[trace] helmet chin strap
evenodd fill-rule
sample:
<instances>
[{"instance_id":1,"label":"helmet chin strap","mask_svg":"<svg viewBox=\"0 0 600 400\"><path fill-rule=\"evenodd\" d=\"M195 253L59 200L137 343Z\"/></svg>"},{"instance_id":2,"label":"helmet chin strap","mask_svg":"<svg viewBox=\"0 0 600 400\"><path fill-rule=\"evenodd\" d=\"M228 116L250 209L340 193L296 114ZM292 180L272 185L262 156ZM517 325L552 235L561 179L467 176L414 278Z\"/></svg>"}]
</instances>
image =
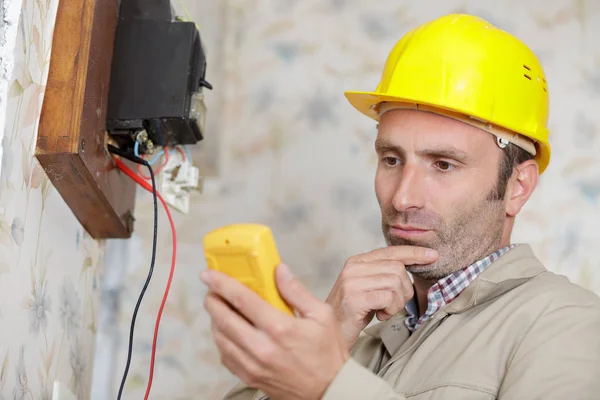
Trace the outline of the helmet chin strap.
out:
<instances>
[{"instance_id":1,"label":"helmet chin strap","mask_svg":"<svg viewBox=\"0 0 600 400\"><path fill-rule=\"evenodd\" d=\"M534 156L538 153L534 141L524 136L499 126L495 126L490 123L471 116L466 116L460 113L436 107L413 103L403 102L382 102L374 106L374 111L378 113L379 118L386 112L397 109L408 109L428 112L451 118L483 130L495 136L497 145L503 150L511 143L523 149Z\"/></svg>"}]
</instances>

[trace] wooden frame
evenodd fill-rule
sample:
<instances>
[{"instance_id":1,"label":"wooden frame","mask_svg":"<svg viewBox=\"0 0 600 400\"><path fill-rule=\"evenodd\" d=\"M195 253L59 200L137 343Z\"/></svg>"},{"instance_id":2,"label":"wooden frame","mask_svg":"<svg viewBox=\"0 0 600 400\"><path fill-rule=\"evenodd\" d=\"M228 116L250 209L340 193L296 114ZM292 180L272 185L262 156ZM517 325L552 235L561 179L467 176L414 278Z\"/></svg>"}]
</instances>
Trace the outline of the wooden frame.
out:
<instances>
[{"instance_id":1,"label":"wooden frame","mask_svg":"<svg viewBox=\"0 0 600 400\"><path fill-rule=\"evenodd\" d=\"M106 109L119 2L115 0L60 0L58 6L47 85L43 103L36 149L36 156L51 181L87 232L94 238L129 238L133 230L133 213L135 198L135 183L117 171L106 148Z\"/></svg>"}]
</instances>

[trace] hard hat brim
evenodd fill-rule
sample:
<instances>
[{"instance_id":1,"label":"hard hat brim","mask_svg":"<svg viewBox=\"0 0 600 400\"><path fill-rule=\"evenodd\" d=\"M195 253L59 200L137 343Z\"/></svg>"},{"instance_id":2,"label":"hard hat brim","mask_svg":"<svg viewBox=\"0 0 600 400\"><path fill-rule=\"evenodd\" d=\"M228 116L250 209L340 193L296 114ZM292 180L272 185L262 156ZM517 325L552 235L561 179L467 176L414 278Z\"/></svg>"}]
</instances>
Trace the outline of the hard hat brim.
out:
<instances>
[{"instance_id":1,"label":"hard hat brim","mask_svg":"<svg viewBox=\"0 0 600 400\"><path fill-rule=\"evenodd\" d=\"M388 96L373 92L351 91L346 91L344 94L351 105L363 114L379 122L379 115L375 108L376 105L385 101L405 101L409 102L411 100L401 99L395 96Z\"/></svg>"},{"instance_id":2,"label":"hard hat brim","mask_svg":"<svg viewBox=\"0 0 600 400\"><path fill-rule=\"evenodd\" d=\"M351 105L361 113L378 122L380 117L376 107L379 103L388 101L393 102L401 102L414 103L415 99L409 99L393 96L385 95L375 92L351 91L347 91L343 93ZM540 174L544 172L548 165L550 160L550 147L549 143L544 143L539 141L535 141L535 145L537 149L537 154L535 158L538 164ZM463 110L441 107L435 104L428 104L426 105L460 113L464 113Z\"/></svg>"}]
</instances>

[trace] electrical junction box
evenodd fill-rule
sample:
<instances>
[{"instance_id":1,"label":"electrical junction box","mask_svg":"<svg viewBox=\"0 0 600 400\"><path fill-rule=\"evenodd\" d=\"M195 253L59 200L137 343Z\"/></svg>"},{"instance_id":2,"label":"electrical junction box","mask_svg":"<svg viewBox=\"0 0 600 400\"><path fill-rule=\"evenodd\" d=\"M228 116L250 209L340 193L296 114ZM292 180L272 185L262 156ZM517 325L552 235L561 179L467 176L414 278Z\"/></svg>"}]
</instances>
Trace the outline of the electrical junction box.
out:
<instances>
[{"instance_id":1,"label":"electrical junction box","mask_svg":"<svg viewBox=\"0 0 600 400\"><path fill-rule=\"evenodd\" d=\"M137 132L146 131L148 137L141 144L139 153L152 152L152 148L180 145L193 145L204 138L206 108L204 103L203 88L213 88L205 79L206 69L206 58L196 25L192 22L181 21L173 18L169 1L149 0L122 0L120 14L116 32L106 120L109 133L123 150L132 150Z\"/></svg>"}]
</instances>

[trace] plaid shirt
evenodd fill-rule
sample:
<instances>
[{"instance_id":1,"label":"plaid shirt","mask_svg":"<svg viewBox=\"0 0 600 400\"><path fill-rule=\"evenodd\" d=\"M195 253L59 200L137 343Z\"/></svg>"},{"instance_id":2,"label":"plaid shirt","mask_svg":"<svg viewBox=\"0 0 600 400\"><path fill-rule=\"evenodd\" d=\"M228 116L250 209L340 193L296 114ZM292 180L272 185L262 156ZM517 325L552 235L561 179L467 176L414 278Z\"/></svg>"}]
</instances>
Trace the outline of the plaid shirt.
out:
<instances>
[{"instance_id":1,"label":"plaid shirt","mask_svg":"<svg viewBox=\"0 0 600 400\"><path fill-rule=\"evenodd\" d=\"M501 249L467 267L457 271L446 277L441 279L430 288L427 295L428 304L426 312L419 319L418 314L416 296L407 303L406 308L408 315L405 320L405 324L410 331L414 332L436 312L441 308L456 299L479 274L506 252L515 247L515 244Z\"/></svg>"}]
</instances>

